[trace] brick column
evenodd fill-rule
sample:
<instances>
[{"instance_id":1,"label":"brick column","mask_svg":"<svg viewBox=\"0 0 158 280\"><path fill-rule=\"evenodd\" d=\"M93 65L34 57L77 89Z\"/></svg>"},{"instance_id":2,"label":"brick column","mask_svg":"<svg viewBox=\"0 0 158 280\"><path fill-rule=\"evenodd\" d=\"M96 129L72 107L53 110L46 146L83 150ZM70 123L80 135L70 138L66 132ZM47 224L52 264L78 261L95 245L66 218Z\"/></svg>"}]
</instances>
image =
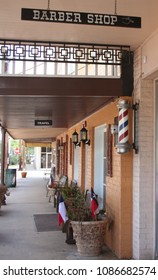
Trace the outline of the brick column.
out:
<instances>
[{"instance_id":1,"label":"brick column","mask_svg":"<svg viewBox=\"0 0 158 280\"><path fill-rule=\"evenodd\" d=\"M133 169L133 257L136 259L152 259L154 256L154 199L154 190L153 173L154 165L153 167L154 149L154 138L153 140L154 130L154 84L152 80L141 80L141 51L137 50L135 54L135 63L134 67L135 71L135 88L134 97L135 101L140 101L139 112L139 122L138 126L139 136L139 150L138 154L134 154Z\"/></svg>"}]
</instances>

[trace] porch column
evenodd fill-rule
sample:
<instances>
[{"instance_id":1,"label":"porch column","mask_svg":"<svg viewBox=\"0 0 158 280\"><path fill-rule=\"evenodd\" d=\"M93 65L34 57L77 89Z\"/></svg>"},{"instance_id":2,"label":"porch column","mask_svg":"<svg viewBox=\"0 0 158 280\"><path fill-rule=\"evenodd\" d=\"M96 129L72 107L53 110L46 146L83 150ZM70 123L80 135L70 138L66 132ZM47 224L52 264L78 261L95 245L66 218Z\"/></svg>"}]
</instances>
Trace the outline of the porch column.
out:
<instances>
[{"instance_id":1,"label":"porch column","mask_svg":"<svg viewBox=\"0 0 158 280\"><path fill-rule=\"evenodd\" d=\"M2 127L1 128L2 135L2 139L1 154L1 183L4 184L5 174L5 161L6 147L6 143L5 145L6 141L6 129Z\"/></svg>"}]
</instances>

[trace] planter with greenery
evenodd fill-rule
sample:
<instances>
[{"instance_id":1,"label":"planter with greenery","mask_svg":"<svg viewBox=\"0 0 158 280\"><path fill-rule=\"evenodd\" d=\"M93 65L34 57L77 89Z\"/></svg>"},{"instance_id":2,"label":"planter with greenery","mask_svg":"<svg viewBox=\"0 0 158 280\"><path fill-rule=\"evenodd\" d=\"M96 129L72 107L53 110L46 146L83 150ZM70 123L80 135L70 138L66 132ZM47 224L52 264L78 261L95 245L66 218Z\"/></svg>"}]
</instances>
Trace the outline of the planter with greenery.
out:
<instances>
[{"instance_id":1,"label":"planter with greenery","mask_svg":"<svg viewBox=\"0 0 158 280\"><path fill-rule=\"evenodd\" d=\"M67 210L67 214L72 226L73 230L73 234L75 239L78 252L83 255L88 256L92 256L99 255L101 252L104 244L105 232L107 223L107 219L101 220L94 219L92 213L90 205L87 205L84 193L82 192L81 188L77 187L68 187L63 188L62 193L63 198L66 205Z\"/></svg>"},{"instance_id":2,"label":"planter with greenery","mask_svg":"<svg viewBox=\"0 0 158 280\"><path fill-rule=\"evenodd\" d=\"M1 184L0 185L0 207L1 209L1 205L5 205L6 203L6 195L9 195L9 193L8 189L5 185Z\"/></svg>"}]
</instances>

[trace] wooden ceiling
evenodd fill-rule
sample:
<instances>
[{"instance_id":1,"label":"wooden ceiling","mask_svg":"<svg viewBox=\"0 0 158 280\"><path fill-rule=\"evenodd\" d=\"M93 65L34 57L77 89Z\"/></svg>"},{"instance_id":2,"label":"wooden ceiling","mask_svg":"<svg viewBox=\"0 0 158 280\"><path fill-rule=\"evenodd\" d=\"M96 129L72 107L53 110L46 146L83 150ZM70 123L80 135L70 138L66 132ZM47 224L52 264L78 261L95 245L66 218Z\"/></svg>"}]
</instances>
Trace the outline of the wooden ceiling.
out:
<instances>
[{"instance_id":1,"label":"wooden ceiling","mask_svg":"<svg viewBox=\"0 0 158 280\"><path fill-rule=\"evenodd\" d=\"M116 97L123 94L123 84L122 79L102 79L80 78L37 78L29 77L31 78L23 77L0 77L0 118L2 126L6 128L13 137L19 139L23 139L26 141L37 141L41 139L47 141L54 138L61 133L108 103ZM35 127L35 120L52 120L53 124L52 127Z\"/></svg>"}]
</instances>

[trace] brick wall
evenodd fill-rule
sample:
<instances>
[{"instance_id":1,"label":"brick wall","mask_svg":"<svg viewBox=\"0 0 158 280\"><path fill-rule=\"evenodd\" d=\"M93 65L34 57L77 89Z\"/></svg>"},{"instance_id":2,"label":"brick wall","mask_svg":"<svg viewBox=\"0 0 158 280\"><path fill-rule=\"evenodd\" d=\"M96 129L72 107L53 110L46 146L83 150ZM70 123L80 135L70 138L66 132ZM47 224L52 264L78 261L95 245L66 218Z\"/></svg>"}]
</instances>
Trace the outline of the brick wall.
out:
<instances>
[{"instance_id":1,"label":"brick wall","mask_svg":"<svg viewBox=\"0 0 158 280\"><path fill-rule=\"evenodd\" d=\"M132 160L133 154L132 149L128 155L118 155L115 148L113 144L112 158L113 163L112 170L112 177L106 177L106 204L107 210L109 214L113 220L113 225L111 230L106 232L106 243L115 253L119 258L131 258L132 254ZM88 181L86 189L94 185L94 128L101 125L106 124L114 124L114 117L118 116L118 112L117 105L118 99L103 108L92 115L86 118L87 123L87 127L91 144L88 148ZM78 184L81 185L84 180L84 150L81 144L79 152L79 177ZM78 133L82 127L84 121L77 124L66 132L70 138L75 129ZM132 143L132 111L131 109L129 115L130 139L130 143ZM71 166L69 163L68 170L68 174L69 180L73 179L73 163ZM58 138L64 137L61 134ZM131 102L131 98L127 98L130 102Z\"/></svg>"},{"instance_id":2,"label":"brick wall","mask_svg":"<svg viewBox=\"0 0 158 280\"><path fill-rule=\"evenodd\" d=\"M132 148L129 154L121 155L117 154L116 150L113 146L113 165L112 170L113 178L107 177L107 194L106 192L108 210L110 213L110 215L114 221L114 226L111 231L112 232L107 232L106 241L109 246L116 254L120 258L131 258L132 254L132 189L133 161L133 153ZM129 136L130 134L129 142L132 143L132 110L129 110Z\"/></svg>"},{"instance_id":3,"label":"brick wall","mask_svg":"<svg viewBox=\"0 0 158 280\"><path fill-rule=\"evenodd\" d=\"M154 250L154 207L153 208L154 202L154 185L153 176L154 168L153 164L154 152L154 90L154 84L152 80L141 80L141 51L139 48L135 54L135 67L134 65L135 73L135 82L134 101L140 101L139 112L139 151L138 155L134 155L133 168L133 235L133 257L136 259L149 259L153 258Z\"/></svg>"}]
</instances>

